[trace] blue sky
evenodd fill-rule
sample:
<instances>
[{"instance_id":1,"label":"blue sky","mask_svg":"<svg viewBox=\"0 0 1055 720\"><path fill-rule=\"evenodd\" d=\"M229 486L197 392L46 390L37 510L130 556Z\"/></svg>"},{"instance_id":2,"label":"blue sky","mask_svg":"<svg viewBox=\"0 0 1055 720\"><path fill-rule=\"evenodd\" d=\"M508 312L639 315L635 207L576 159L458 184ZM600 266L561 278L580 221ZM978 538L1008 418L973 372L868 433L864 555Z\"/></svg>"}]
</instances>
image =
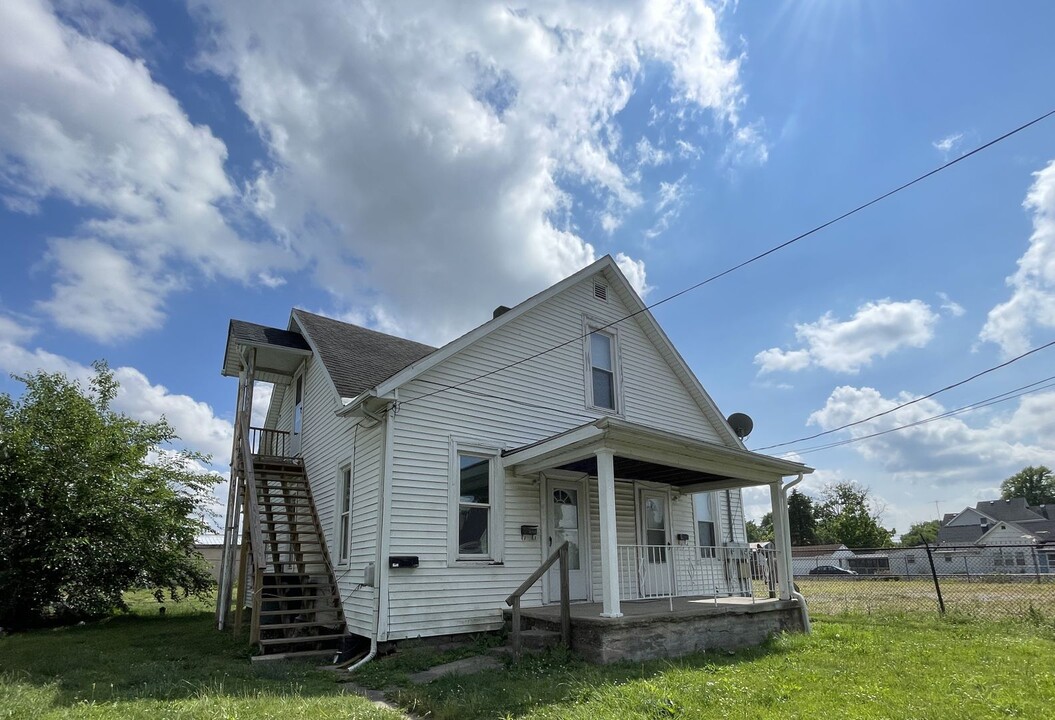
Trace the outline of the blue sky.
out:
<instances>
[{"instance_id":1,"label":"blue sky","mask_svg":"<svg viewBox=\"0 0 1055 720\"><path fill-rule=\"evenodd\" d=\"M608 252L651 302L807 230L1054 107L1050 2L707 3L684 0L531 5L418 3L393 11L387 3L109 2L13 0L0 6L0 222L6 261L0 265L0 370L59 369L78 375L97 357L119 370L122 410L145 419L165 414L190 446L215 454L215 467L225 467L235 386L218 374L229 317L283 326L293 305L439 345ZM758 448L829 429L951 383L1055 338L1055 120L1048 120L859 215L656 310L657 317L724 412L749 412L756 421L748 446ZM896 528L994 496L1000 481L1026 464L1055 463L1055 392L1043 390L974 412L800 458L819 469L806 489L847 478L869 485ZM1055 374L1050 349L957 390L852 431L858 435L924 418ZM755 517L766 509L766 498L748 496ZM20 385L4 378L0 390L17 393Z\"/></svg>"}]
</instances>

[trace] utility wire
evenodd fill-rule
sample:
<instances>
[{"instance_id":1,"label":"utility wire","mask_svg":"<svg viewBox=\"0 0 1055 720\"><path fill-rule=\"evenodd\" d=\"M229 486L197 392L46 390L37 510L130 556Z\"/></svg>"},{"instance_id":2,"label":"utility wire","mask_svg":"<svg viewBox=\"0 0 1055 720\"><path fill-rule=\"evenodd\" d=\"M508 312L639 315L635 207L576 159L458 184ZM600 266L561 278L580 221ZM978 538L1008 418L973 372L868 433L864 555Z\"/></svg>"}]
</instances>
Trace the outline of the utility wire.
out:
<instances>
[{"instance_id":1,"label":"utility wire","mask_svg":"<svg viewBox=\"0 0 1055 720\"><path fill-rule=\"evenodd\" d=\"M828 435L873 420L966 384L980 377L1008 366L1026 357L1055 345L1055 339L1041 346L1032 349L1003 363L993 366L957 382L875 414L840 426L832 429L784 442L762 447L754 451L758 452L786 446Z\"/></svg>"},{"instance_id":2,"label":"utility wire","mask_svg":"<svg viewBox=\"0 0 1055 720\"><path fill-rule=\"evenodd\" d=\"M410 404L447 391L452 390L515 367L584 339L592 332L606 329L673 300L760 260L862 211L1011 137L1055 114L1053 109L931 170L796 236L786 241L675 293L587 333L578 335L558 344L515 361L451 385L446 385L401 403Z\"/></svg>"},{"instance_id":3,"label":"utility wire","mask_svg":"<svg viewBox=\"0 0 1055 720\"><path fill-rule=\"evenodd\" d=\"M880 436L925 424L938 420L962 414L1044 390L1055 386L1055 375L1027 385L958 408L902 425L855 438L851 438L822 445L795 450L799 454L825 450L871 439Z\"/></svg>"}]
</instances>

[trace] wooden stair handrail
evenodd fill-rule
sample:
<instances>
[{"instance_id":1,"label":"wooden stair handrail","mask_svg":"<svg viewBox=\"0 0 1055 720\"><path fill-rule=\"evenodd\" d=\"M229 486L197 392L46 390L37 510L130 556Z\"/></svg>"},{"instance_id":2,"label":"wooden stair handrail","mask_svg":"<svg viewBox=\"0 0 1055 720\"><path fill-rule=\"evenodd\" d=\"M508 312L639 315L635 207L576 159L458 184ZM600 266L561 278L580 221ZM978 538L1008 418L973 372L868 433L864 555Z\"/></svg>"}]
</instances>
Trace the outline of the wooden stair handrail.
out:
<instances>
[{"instance_id":1,"label":"wooden stair handrail","mask_svg":"<svg viewBox=\"0 0 1055 720\"><path fill-rule=\"evenodd\" d=\"M560 570L560 598L561 636L563 647L570 648L571 627L570 620L569 556L569 542L565 540L504 602L512 607L513 660L519 661L521 654L520 606L522 597L552 566L555 562L559 562Z\"/></svg>"}]
</instances>

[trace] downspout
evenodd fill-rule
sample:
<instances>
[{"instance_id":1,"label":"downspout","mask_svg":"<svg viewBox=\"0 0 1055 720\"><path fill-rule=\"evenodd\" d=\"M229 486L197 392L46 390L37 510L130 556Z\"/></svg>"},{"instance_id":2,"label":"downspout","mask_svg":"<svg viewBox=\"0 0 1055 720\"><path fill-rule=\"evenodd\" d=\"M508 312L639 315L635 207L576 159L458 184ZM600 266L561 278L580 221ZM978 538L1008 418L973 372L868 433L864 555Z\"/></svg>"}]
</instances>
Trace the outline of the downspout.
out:
<instances>
[{"instance_id":1,"label":"downspout","mask_svg":"<svg viewBox=\"0 0 1055 720\"><path fill-rule=\"evenodd\" d=\"M382 541L386 524L385 511L390 479L391 463L388 457L392 444L391 440L392 424L388 409L380 419L384 423L381 453L381 472L378 479L378 510L375 571L374 606L375 621L368 654L347 669L347 673L352 673L375 658L378 651L378 638L380 634L381 614L381 601L382 587L388 584L381 578L387 569L387 562L383 555Z\"/></svg>"},{"instance_id":2,"label":"downspout","mask_svg":"<svg viewBox=\"0 0 1055 720\"><path fill-rule=\"evenodd\" d=\"M790 583L791 596L796 600L800 608L804 629L808 635L811 631L811 625L805 597L795 589L793 578L793 564L791 553L790 522L783 523L784 544L788 551L787 556L784 560L786 568L786 575ZM788 509L787 492L804 480L800 472L797 478L786 485L782 484L780 493L781 501L781 511L784 517L788 519Z\"/></svg>"}]
</instances>

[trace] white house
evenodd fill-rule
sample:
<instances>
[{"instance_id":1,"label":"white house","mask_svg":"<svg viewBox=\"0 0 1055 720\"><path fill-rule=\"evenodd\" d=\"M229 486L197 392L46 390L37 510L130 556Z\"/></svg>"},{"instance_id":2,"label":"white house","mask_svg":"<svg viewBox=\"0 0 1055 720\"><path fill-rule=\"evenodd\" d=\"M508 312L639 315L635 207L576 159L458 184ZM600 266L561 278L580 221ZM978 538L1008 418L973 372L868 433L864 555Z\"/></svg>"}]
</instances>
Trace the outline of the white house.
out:
<instances>
[{"instance_id":1,"label":"white house","mask_svg":"<svg viewBox=\"0 0 1055 720\"><path fill-rule=\"evenodd\" d=\"M227 560L217 612L221 628L230 621L232 593L238 587L235 622L253 598L253 637L268 651L289 652L304 648L304 637L331 639L346 632L377 642L500 629L507 597L565 541L569 549L569 594L579 617L618 619L630 604L663 597L673 612L674 598L749 599L753 614L743 621L771 631L779 613L794 615L787 536L778 532L773 570L781 577L769 620L763 621L750 579L740 487L769 486L777 525L787 518L782 479L812 472L810 467L748 451L611 258L607 256L511 309L499 308L487 323L438 349L294 309L284 330L232 320L222 372L240 379L233 478L227 523ZM522 607L543 609L561 598L556 566L522 594ZM249 427L254 381L275 384L263 429ZM708 493L697 518L691 494ZM236 569L234 543L244 537Z\"/></svg>"}]
</instances>

